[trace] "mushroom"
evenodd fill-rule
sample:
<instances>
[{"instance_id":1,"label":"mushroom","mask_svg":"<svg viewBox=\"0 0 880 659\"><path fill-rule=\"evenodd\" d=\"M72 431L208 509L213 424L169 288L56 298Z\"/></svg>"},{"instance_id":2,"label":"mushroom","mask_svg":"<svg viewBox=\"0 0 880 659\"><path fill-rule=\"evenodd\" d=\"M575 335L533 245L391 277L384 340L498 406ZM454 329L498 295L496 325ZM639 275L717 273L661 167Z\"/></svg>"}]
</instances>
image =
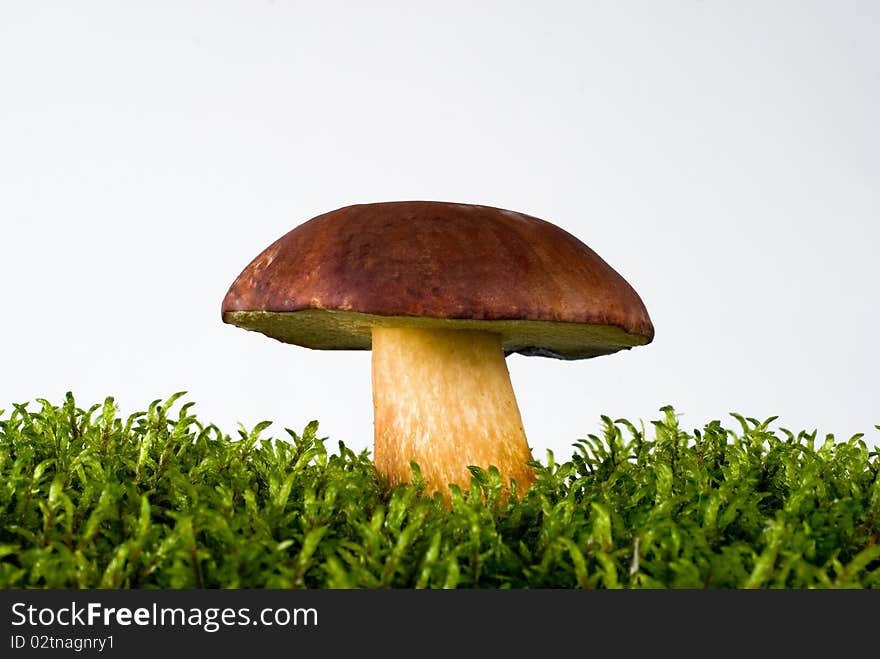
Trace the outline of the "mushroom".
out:
<instances>
[{"instance_id":1,"label":"mushroom","mask_svg":"<svg viewBox=\"0 0 880 659\"><path fill-rule=\"evenodd\" d=\"M372 350L372 381L374 412L374 465L391 485L410 481L415 461L430 492L440 490L448 502L450 483L466 487L472 478L468 466L497 467L507 484L512 478L522 493L535 481L531 455L504 357L512 353L572 360L590 358L649 343L655 333L644 304L632 287L589 247L563 229L536 217L488 206L428 201L399 201L348 206L320 215L294 228L260 253L236 278L222 302L222 321L289 343L316 349Z\"/></svg>"}]
</instances>

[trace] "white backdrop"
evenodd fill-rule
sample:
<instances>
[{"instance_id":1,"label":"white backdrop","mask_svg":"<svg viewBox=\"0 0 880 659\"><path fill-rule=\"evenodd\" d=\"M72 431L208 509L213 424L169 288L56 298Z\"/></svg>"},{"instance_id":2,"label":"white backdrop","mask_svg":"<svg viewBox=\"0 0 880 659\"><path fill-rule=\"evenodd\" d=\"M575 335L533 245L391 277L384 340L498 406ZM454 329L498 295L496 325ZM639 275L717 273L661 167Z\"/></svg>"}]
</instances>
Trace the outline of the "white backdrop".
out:
<instances>
[{"instance_id":1,"label":"white backdrop","mask_svg":"<svg viewBox=\"0 0 880 659\"><path fill-rule=\"evenodd\" d=\"M60 403L69 389L83 407L113 394L125 414L183 389L200 417L234 433L238 425L273 419L271 435L318 418L322 434L361 450L372 442L369 352L310 352L220 323L220 302L237 273L270 242L311 216L352 203L416 198L481 203L533 214L556 223L589 244L639 291L657 328L654 344L578 363L514 356L507 360L534 454L569 457L575 440L599 429L601 414L649 422L663 405L674 404L688 430L715 419L736 428L731 411L758 418L779 415L776 426L880 439L880 349L878 192L880 185L880 4L869 2L193 2L3 2L0 6L0 409L41 396Z\"/></svg>"}]
</instances>

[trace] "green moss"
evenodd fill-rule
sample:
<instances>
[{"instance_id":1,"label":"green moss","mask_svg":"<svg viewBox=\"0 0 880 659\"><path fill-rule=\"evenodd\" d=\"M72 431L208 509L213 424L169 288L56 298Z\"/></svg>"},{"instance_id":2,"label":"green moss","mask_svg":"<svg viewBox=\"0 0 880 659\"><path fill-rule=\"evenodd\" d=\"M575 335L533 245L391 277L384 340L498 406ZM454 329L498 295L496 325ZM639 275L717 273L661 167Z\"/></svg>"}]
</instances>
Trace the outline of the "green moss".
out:
<instances>
[{"instance_id":1,"label":"green moss","mask_svg":"<svg viewBox=\"0 0 880 659\"><path fill-rule=\"evenodd\" d=\"M626 421L603 418L604 433L579 441L570 460L559 464L549 452L543 464L535 463L539 480L525 496L501 502L498 472L475 469L470 491L455 490L450 511L437 499L425 498L419 484L387 490L377 478L367 452L356 454L340 443L337 452L328 451L314 423L282 440L260 439L270 424L240 430L234 439L190 414L191 402L174 409L179 394L123 420L112 399L83 411L70 395L60 406L41 399L38 411L21 404L0 415L0 586L8 588L218 588L307 587L611 588L880 587L880 455L857 436L846 442L816 441L815 433L775 431L765 422L739 417L736 432L715 421L689 433L680 428L672 407L663 409L650 434Z\"/></svg>"}]
</instances>

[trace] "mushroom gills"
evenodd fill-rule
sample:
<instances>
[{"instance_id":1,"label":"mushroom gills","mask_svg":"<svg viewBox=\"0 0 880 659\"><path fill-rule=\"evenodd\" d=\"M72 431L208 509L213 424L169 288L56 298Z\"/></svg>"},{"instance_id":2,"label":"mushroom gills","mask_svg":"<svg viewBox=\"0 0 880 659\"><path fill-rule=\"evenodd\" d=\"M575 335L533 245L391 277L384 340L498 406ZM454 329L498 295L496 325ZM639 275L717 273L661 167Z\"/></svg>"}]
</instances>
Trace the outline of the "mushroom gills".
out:
<instances>
[{"instance_id":1,"label":"mushroom gills","mask_svg":"<svg viewBox=\"0 0 880 659\"><path fill-rule=\"evenodd\" d=\"M519 491L525 491L535 479L533 470L527 463L532 460L506 364L501 335L490 331L410 328L374 327L372 331L372 382L374 409L374 461L377 469L392 485L411 481L411 460L417 463L429 491L439 490L448 498L448 485L453 482L467 490L473 476L467 466L497 467L505 483L515 479Z\"/></svg>"},{"instance_id":2,"label":"mushroom gills","mask_svg":"<svg viewBox=\"0 0 880 659\"><path fill-rule=\"evenodd\" d=\"M475 330L500 334L504 352L536 356L546 356L568 360L589 358L609 354L647 343L649 339L612 325L540 320L440 318L420 316L387 316L358 312L314 308L295 311L226 311L223 315L224 321L249 330L259 332L282 342L300 345L313 349L370 350L373 330L377 328L411 328L418 329Z\"/></svg>"}]
</instances>

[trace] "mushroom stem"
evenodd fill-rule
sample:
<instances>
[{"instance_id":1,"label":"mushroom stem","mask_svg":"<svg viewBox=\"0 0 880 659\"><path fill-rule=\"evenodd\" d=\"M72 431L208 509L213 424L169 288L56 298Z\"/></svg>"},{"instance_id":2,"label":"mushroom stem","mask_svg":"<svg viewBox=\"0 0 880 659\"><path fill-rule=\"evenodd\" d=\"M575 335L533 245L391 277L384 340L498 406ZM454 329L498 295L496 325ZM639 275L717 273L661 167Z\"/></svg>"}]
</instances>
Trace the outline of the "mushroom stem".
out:
<instances>
[{"instance_id":1,"label":"mushroom stem","mask_svg":"<svg viewBox=\"0 0 880 659\"><path fill-rule=\"evenodd\" d=\"M468 489L472 476L467 466L497 467L505 483L514 478L521 493L535 480L534 472L527 462L533 459L526 439L505 360L500 334L484 331L377 327L372 330L372 379L374 410L374 461L377 469L392 485L410 481L412 473L410 462L417 462L429 492L438 490L448 499L450 482Z\"/></svg>"}]
</instances>

